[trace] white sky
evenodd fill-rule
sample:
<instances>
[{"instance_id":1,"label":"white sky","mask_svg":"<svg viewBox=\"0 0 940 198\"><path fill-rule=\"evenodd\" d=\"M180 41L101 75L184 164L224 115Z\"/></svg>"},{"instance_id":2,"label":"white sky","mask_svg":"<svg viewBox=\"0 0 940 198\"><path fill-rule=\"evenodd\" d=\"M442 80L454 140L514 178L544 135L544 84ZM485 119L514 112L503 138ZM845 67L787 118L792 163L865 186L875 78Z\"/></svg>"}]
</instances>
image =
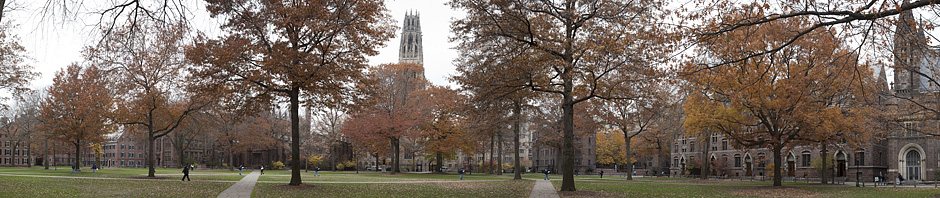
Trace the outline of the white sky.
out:
<instances>
[{"instance_id":1,"label":"white sky","mask_svg":"<svg viewBox=\"0 0 940 198\"><path fill-rule=\"evenodd\" d=\"M76 20L64 24L60 23L40 22L39 11L41 4L35 3L31 4L19 2L21 7L16 10L5 13L4 22L10 21L15 25L14 32L33 60L31 64L42 76L32 82L32 87L37 89L51 85L55 72L71 63L82 61L81 52L82 48L98 41L95 25L98 21L98 17L87 12L79 14ZM454 48L455 44L448 42L450 22L457 17L463 17L463 13L459 13L444 4L448 0L387 0L386 5L396 22L396 26L401 27L406 11L412 10L420 13L423 41L425 69L428 80L437 85L454 85L445 78L454 74L455 68L452 62L458 54ZM219 35L218 20L209 18L203 1L192 1L199 5L192 6L195 16L191 21L195 29L205 32L209 35ZM387 42L387 46L379 49L380 54L369 58L369 65L375 65L386 63L398 63L400 30ZM97 9L87 3L84 9L89 10Z\"/></svg>"}]
</instances>

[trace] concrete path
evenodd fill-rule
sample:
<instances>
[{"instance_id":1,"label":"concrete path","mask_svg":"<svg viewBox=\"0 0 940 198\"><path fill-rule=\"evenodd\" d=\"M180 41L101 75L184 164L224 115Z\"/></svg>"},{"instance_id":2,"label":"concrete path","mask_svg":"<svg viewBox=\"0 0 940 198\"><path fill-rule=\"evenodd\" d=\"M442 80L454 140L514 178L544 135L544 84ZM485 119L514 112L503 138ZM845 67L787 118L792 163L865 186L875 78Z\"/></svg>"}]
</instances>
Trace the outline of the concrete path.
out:
<instances>
[{"instance_id":1,"label":"concrete path","mask_svg":"<svg viewBox=\"0 0 940 198\"><path fill-rule=\"evenodd\" d=\"M554 188L552 184L549 180L543 180L539 179L541 180L536 180L536 183L533 188L530 194L529 198L559 198L559 196Z\"/></svg>"},{"instance_id":2,"label":"concrete path","mask_svg":"<svg viewBox=\"0 0 940 198\"><path fill-rule=\"evenodd\" d=\"M242 179L218 195L218 198L250 198L252 194L253 189L260 175L260 171L255 170L250 173Z\"/></svg>"}]
</instances>

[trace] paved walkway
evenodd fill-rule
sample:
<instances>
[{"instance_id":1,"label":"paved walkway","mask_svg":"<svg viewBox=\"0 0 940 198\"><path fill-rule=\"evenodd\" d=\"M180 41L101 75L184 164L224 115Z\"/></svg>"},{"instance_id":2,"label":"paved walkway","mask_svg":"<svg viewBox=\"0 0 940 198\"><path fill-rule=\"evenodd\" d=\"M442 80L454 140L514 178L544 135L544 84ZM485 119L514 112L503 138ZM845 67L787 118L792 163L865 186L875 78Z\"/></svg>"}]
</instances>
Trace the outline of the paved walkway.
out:
<instances>
[{"instance_id":1,"label":"paved walkway","mask_svg":"<svg viewBox=\"0 0 940 198\"><path fill-rule=\"evenodd\" d=\"M536 180L536 183L533 188L530 194L529 198L559 198L559 196L554 188L552 184L549 180L544 180L538 179L540 180Z\"/></svg>"},{"instance_id":2,"label":"paved walkway","mask_svg":"<svg viewBox=\"0 0 940 198\"><path fill-rule=\"evenodd\" d=\"M260 171L256 170L248 174L239 181L218 195L219 198L250 198L254 187L257 182L258 178L260 175Z\"/></svg>"}]
</instances>

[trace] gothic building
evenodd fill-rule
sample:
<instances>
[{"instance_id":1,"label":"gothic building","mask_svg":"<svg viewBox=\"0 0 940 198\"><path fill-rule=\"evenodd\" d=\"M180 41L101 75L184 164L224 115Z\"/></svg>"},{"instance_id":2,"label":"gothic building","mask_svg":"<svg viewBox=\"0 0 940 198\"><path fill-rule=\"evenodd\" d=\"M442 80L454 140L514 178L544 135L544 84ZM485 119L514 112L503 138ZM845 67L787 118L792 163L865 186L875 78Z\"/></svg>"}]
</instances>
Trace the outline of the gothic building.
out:
<instances>
[{"instance_id":1,"label":"gothic building","mask_svg":"<svg viewBox=\"0 0 940 198\"><path fill-rule=\"evenodd\" d=\"M888 181L893 181L901 175L910 182L933 181L940 179L940 151L940 139L931 136L938 134L938 116L930 111L939 110L937 82L933 80L940 80L937 75L940 48L929 46L923 29L917 26L912 11L904 11L899 15L895 30L893 56L894 83L889 88L884 68L878 70L878 81L881 94L878 105L888 113L880 126L868 126L879 133L870 145L860 148L855 148L842 144L829 145L827 155L835 159L832 167L829 171L835 181L856 181L856 174L861 174L862 181L872 182L875 176L884 175ZM685 137L677 139L671 152L670 175L695 174L690 166L696 166L706 160L712 164L711 174L732 177L749 177L770 176L772 161L770 157L772 153L768 148L734 148L731 142L720 135L694 138ZM785 147L783 170L786 178L820 178L820 171L817 167L822 154L820 146L808 146ZM704 157L701 149L709 149L709 157ZM702 147L706 141L711 141L710 148Z\"/></svg>"},{"instance_id":2,"label":"gothic building","mask_svg":"<svg viewBox=\"0 0 940 198\"><path fill-rule=\"evenodd\" d=\"M423 65L423 50L421 29L420 22L420 15L415 12L408 12L405 17L401 35L401 41L399 59L399 63L414 63L419 65Z\"/></svg>"}]
</instances>

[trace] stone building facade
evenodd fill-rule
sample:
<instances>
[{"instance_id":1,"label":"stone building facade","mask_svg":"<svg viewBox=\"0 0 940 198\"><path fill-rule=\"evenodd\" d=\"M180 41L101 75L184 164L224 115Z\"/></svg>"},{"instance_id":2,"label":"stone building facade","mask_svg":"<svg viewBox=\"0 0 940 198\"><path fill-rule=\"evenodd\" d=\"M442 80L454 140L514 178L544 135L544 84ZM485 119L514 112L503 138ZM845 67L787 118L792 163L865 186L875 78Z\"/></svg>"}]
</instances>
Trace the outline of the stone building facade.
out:
<instances>
[{"instance_id":1,"label":"stone building facade","mask_svg":"<svg viewBox=\"0 0 940 198\"><path fill-rule=\"evenodd\" d=\"M856 148L840 143L828 145L826 155L832 157L835 165L828 169L834 180L853 182L859 174L863 181L872 182L876 176L882 175L889 181L895 181L900 175L910 182L940 181L940 140L935 137L940 129L937 115L929 112L940 110L938 83L933 80L940 80L940 48L929 46L923 29L917 26L911 11L905 11L900 14L895 28L894 43L894 76L893 83L888 84L884 68L878 69L877 76L880 88L879 108L887 112L884 120L875 126L866 126L878 134L866 145ZM768 176L772 170L768 168L772 163L770 150L766 148L735 148L733 144L719 134L705 139L684 137L678 138L674 144L671 156L670 175L682 175L695 174L688 171L689 167L700 163L703 158L702 147L703 140L712 142L708 157L708 161L715 161L716 166L712 168L712 175L734 177L752 177ZM817 145L785 148L783 170L786 178L819 178L822 172L813 164L822 159L822 148Z\"/></svg>"}]
</instances>

